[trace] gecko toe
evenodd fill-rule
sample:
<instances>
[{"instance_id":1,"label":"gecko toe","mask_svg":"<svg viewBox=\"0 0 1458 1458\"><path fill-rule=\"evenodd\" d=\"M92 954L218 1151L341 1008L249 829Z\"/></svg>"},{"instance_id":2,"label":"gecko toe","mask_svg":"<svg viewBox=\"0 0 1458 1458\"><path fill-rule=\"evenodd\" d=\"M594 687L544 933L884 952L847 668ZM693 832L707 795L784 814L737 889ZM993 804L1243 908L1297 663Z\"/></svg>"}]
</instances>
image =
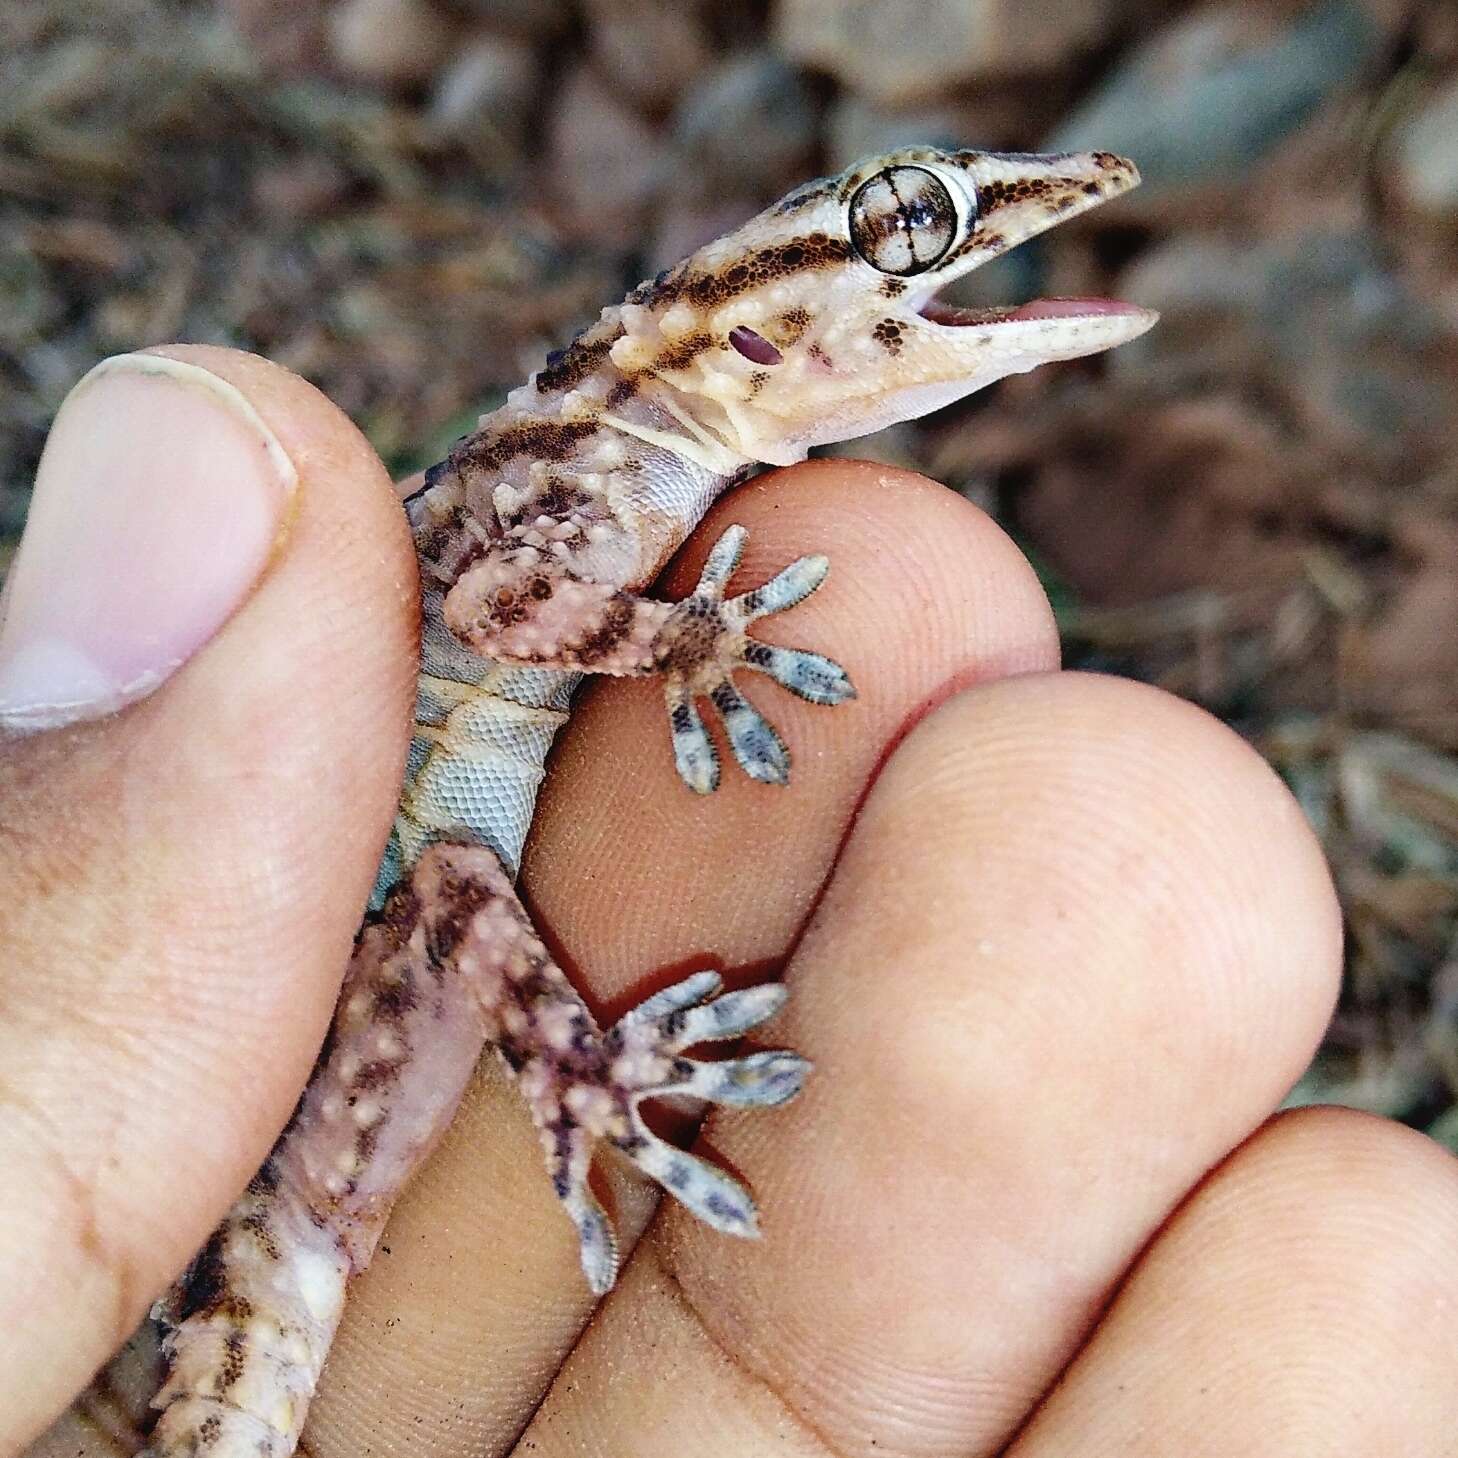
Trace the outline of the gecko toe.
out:
<instances>
[{"instance_id":1,"label":"gecko toe","mask_svg":"<svg viewBox=\"0 0 1458 1458\"><path fill-rule=\"evenodd\" d=\"M690 693L680 679L670 678L665 684L675 765L683 782L697 794L706 795L717 789L720 779L719 756Z\"/></svg>"},{"instance_id":2,"label":"gecko toe","mask_svg":"<svg viewBox=\"0 0 1458 1458\"><path fill-rule=\"evenodd\" d=\"M757 1211L751 1194L737 1179L713 1165L658 1138L638 1123L632 1132L614 1141L632 1162L708 1226L723 1233L754 1239L759 1235Z\"/></svg>"},{"instance_id":3,"label":"gecko toe","mask_svg":"<svg viewBox=\"0 0 1458 1458\"><path fill-rule=\"evenodd\" d=\"M829 559L822 554L798 558L764 584L730 600L725 608L746 623L761 617L786 611L805 599L823 583L829 572Z\"/></svg>"},{"instance_id":4,"label":"gecko toe","mask_svg":"<svg viewBox=\"0 0 1458 1458\"><path fill-rule=\"evenodd\" d=\"M615 1232L603 1208L584 1186L573 1199L564 1199L564 1205L578 1232L580 1263L589 1288L595 1295L604 1295L613 1288L619 1267L619 1251Z\"/></svg>"},{"instance_id":5,"label":"gecko toe","mask_svg":"<svg viewBox=\"0 0 1458 1458\"><path fill-rule=\"evenodd\" d=\"M746 667L766 675L798 697L814 704L833 705L856 698L856 691L848 675L839 664L819 654L775 646L747 638L742 660Z\"/></svg>"},{"instance_id":6,"label":"gecko toe","mask_svg":"<svg viewBox=\"0 0 1458 1458\"><path fill-rule=\"evenodd\" d=\"M725 589L742 556L748 534L746 529L738 525L732 525L722 532L706 559L694 596L718 602L722 601Z\"/></svg>"},{"instance_id":7,"label":"gecko toe","mask_svg":"<svg viewBox=\"0 0 1458 1458\"><path fill-rule=\"evenodd\" d=\"M765 718L746 700L726 677L711 693L710 700L722 720L735 760L750 778L766 784L785 785L789 782L790 760L789 752L778 734Z\"/></svg>"},{"instance_id":8,"label":"gecko toe","mask_svg":"<svg viewBox=\"0 0 1458 1458\"><path fill-rule=\"evenodd\" d=\"M724 997L715 997L722 986L722 977L712 970L704 970L689 976L646 999L624 1014L617 1026L623 1029L648 1023L659 1023L661 1027L683 1027L690 1010L697 1010L701 1003L712 1009L743 995L737 993ZM685 1041L679 1047L690 1046ZM771 988L778 984L766 984Z\"/></svg>"},{"instance_id":9,"label":"gecko toe","mask_svg":"<svg viewBox=\"0 0 1458 1458\"><path fill-rule=\"evenodd\" d=\"M716 997L697 1006L672 1015L661 1022L659 1031L665 1043L674 1053L703 1042L724 1041L737 1037L771 1018L783 1007L788 995L782 983L766 983Z\"/></svg>"},{"instance_id":10,"label":"gecko toe","mask_svg":"<svg viewBox=\"0 0 1458 1458\"><path fill-rule=\"evenodd\" d=\"M645 1000L622 1016L609 1035L622 1042L638 1035L651 1039L657 1052L674 1054L700 1043L733 1039L772 1017L784 1006L788 993L782 983L767 983L716 996L723 982L718 974L708 970L693 974Z\"/></svg>"},{"instance_id":11,"label":"gecko toe","mask_svg":"<svg viewBox=\"0 0 1458 1458\"><path fill-rule=\"evenodd\" d=\"M773 1107L788 1101L800 1092L811 1067L808 1060L789 1052L774 1050L716 1062L681 1060L685 1074L677 1083L660 1091L665 1094L679 1094L734 1108Z\"/></svg>"}]
</instances>

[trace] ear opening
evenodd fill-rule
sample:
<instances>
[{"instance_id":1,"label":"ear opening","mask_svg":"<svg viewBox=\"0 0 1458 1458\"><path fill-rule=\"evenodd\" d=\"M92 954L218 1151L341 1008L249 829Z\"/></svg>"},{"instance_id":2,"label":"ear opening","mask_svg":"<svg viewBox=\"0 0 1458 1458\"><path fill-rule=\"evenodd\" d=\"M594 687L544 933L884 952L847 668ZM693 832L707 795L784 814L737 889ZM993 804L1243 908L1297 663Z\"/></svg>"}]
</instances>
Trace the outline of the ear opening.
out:
<instances>
[{"instance_id":1,"label":"ear opening","mask_svg":"<svg viewBox=\"0 0 1458 1458\"><path fill-rule=\"evenodd\" d=\"M767 367L777 365L782 362L783 356L774 344L755 331L745 326L736 326L729 332L728 342L739 354L753 363Z\"/></svg>"}]
</instances>

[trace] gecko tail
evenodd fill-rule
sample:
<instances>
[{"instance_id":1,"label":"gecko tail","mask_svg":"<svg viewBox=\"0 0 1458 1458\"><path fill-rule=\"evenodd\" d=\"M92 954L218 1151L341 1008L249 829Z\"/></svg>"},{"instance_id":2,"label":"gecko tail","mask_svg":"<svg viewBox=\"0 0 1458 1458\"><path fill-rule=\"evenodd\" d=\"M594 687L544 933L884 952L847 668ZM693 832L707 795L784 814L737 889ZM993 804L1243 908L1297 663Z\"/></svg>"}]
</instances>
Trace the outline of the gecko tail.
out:
<instances>
[{"instance_id":1,"label":"gecko tail","mask_svg":"<svg viewBox=\"0 0 1458 1458\"><path fill-rule=\"evenodd\" d=\"M271 1161L256 1177L180 1283L155 1312L170 1327L162 1343L169 1376L152 1404L161 1410L143 1457L151 1458L286 1458L295 1450L304 1419L340 1317L351 1262L335 1238L311 1219L303 1200L286 1188Z\"/></svg>"},{"instance_id":2,"label":"gecko tail","mask_svg":"<svg viewBox=\"0 0 1458 1458\"><path fill-rule=\"evenodd\" d=\"M343 1308L347 1279L367 1264L396 1197L449 1122L480 1052L482 1031L475 989L462 979L435 979L430 950L416 933L419 898L408 879L362 932L345 977L323 1058L286 1132L172 1294L153 1312L168 1328L162 1344L169 1376L153 1404L162 1410L146 1451L150 1458L288 1458L294 1451Z\"/></svg>"}]
</instances>

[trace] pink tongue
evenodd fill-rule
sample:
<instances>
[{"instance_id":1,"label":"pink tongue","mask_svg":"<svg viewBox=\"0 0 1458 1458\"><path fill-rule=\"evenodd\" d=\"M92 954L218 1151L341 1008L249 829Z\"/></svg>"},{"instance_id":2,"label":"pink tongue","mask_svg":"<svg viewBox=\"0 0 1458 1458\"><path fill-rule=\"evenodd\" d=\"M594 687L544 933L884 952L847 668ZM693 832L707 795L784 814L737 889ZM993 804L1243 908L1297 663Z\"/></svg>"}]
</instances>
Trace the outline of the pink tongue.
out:
<instances>
[{"instance_id":1,"label":"pink tongue","mask_svg":"<svg viewBox=\"0 0 1458 1458\"><path fill-rule=\"evenodd\" d=\"M1003 318L1010 321L1032 320L1050 318L1099 316L1136 312L1135 306L1113 300L1097 298L1054 298L1033 300L1014 309Z\"/></svg>"}]
</instances>

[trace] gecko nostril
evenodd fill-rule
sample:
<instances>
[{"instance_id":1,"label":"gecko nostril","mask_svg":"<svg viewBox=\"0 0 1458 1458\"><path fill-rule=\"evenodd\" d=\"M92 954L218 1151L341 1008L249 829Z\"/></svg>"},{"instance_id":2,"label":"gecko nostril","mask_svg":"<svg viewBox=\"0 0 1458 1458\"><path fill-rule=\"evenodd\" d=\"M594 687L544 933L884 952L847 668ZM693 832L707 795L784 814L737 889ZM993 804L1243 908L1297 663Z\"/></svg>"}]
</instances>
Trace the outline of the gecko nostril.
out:
<instances>
[{"instance_id":1,"label":"gecko nostril","mask_svg":"<svg viewBox=\"0 0 1458 1458\"><path fill-rule=\"evenodd\" d=\"M782 362L782 356L779 350L769 341L755 331L744 326L737 326L729 331L728 340L731 346L744 357L754 363L764 366L776 365Z\"/></svg>"}]
</instances>

